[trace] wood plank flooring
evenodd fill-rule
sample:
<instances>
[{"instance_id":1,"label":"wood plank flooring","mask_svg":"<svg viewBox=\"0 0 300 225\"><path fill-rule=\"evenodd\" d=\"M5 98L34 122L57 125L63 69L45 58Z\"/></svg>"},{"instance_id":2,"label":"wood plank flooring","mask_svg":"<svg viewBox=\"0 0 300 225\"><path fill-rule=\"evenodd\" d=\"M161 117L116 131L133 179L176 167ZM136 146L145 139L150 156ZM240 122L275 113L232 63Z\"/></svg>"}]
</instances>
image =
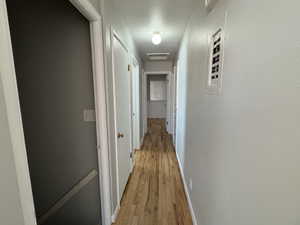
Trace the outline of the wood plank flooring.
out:
<instances>
[{"instance_id":1,"label":"wood plank flooring","mask_svg":"<svg viewBox=\"0 0 300 225\"><path fill-rule=\"evenodd\" d=\"M135 166L128 183L122 199L120 211L115 225L192 225L192 220L184 190L183 182L182 182L178 164L170 136L165 130L164 120L156 119L151 119L149 122L149 129L145 139L141 150L136 152L135 157Z\"/></svg>"}]
</instances>

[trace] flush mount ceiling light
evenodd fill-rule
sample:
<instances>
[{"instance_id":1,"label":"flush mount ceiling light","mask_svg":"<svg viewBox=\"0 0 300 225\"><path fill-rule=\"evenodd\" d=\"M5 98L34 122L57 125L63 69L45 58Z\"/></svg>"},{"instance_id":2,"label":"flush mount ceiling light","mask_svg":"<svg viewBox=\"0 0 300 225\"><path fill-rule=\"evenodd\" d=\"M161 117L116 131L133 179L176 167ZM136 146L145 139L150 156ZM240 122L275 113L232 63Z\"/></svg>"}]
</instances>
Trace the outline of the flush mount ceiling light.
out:
<instances>
[{"instance_id":1,"label":"flush mount ceiling light","mask_svg":"<svg viewBox=\"0 0 300 225\"><path fill-rule=\"evenodd\" d=\"M166 60L169 58L170 54L171 53L147 53L147 56L150 61L153 61Z\"/></svg>"},{"instance_id":2,"label":"flush mount ceiling light","mask_svg":"<svg viewBox=\"0 0 300 225\"><path fill-rule=\"evenodd\" d=\"M162 38L159 32L154 32L152 38L152 42L154 45L158 45L162 42Z\"/></svg>"}]
</instances>

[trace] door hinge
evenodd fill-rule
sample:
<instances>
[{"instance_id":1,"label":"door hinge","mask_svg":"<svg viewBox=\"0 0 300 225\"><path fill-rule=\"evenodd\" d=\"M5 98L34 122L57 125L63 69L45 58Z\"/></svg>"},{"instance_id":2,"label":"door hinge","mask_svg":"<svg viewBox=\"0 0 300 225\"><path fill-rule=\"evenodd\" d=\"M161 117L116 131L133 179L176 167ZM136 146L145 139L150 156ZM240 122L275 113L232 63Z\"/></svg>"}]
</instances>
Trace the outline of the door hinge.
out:
<instances>
[{"instance_id":1,"label":"door hinge","mask_svg":"<svg viewBox=\"0 0 300 225\"><path fill-rule=\"evenodd\" d=\"M128 71L131 71L131 66L132 65L128 64Z\"/></svg>"},{"instance_id":2,"label":"door hinge","mask_svg":"<svg viewBox=\"0 0 300 225\"><path fill-rule=\"evenodd\" d=\"M130 153L130 157L132 160L133 156L133 152Z\"/></svg>"}]
</instances>

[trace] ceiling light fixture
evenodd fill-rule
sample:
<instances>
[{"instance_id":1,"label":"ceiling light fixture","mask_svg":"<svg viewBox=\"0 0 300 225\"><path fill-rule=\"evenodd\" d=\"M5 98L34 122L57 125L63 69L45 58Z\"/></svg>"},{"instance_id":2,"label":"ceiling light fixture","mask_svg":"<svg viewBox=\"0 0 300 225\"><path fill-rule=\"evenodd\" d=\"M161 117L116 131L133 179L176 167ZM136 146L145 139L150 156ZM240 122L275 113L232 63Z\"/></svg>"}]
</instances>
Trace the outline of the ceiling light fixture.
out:
<instances>
[{"instance_id":1,"label":"ceiling light fixture","mask_svg":"<svg viewBox=\"0 0 300 225\"><path fill-rule=\"evenodd\" d=\"M147 53L147 56L150 61L161 60L167 60L169 58L170 54L171 53Z\"/></svg>"},{"instance_id":2,"label":"ceiling light fixture","mask_svg":"<svg viewBox=\"0 0 300 225\"><path fill-rule=\"evenodd\" d=\"M152 42L154 45L158 45L162 42L162 38L159 32L154 32L152 38Z\"/></svg>"}]
</instances>

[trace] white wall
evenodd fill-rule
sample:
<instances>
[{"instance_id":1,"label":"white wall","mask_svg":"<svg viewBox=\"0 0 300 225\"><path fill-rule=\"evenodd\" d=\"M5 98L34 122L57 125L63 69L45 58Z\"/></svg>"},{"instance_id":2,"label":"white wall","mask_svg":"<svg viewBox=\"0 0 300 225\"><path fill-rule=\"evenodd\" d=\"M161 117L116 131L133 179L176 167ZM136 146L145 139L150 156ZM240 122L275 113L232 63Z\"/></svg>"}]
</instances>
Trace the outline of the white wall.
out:
<instances>
[{"instance_id":1,"label":"white wall","mask_svg":"<svg viewBox=\"0 0 300 225\"><path fill-rule=\"evenodd\" d=\"M298 28L300 1L280 1L262 0L244 1L224 0L218 2L214 11L206 16L202 4L192 17L184 38L179 56L179 106L177 135L183 137L177 149L184 169L185 179L193 181L193 189L189 191L199 225L280 225L285 224L296 225L300 224L300 150L300 127L298 122L300 113L300 77L299 56L300 48L299 41L300 33ZM225 30L225 57L222 93L218 96L206 94L205 83L208 72L208 47L207 34L216 31L224 21L226 11L228 14L228 20Z\"/></svg>"},{"instance_id":2,"label":"white wall","mask_svg":"<svg viewBox=\"0 0 300 225\"><path fill-rule=\"evenodd\" d=\"M98 0L87 0L98 10L96 11L100 12L100 1Z\"/></svg>"}]
</instances>

